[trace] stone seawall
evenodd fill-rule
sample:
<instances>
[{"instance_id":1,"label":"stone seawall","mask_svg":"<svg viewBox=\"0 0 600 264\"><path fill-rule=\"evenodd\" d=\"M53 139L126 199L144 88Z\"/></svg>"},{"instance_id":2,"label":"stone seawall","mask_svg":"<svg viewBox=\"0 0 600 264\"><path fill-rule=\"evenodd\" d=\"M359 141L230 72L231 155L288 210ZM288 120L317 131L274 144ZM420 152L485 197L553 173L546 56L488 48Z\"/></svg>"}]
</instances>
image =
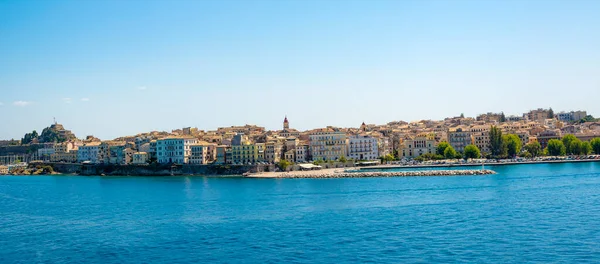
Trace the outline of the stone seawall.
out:
<instances>
[{"instance_id":1,"label":"stone seawall","mask_svg":"<svg viewBox=\"0 0 600 264\"><path fill-rule=\"evenodd\" d=\"M257 165L253 166L247 165L193 165L189 164L183 165L168 165L162 164L140 165L125 165L103 164L86 164L64 163L31 163L30 166L40 165L39 164L51 166L55 172L63 174L72 174L90 176L96 176L100 175L109 176L164 176L207 175L241 175L248 172L254 172L272 171L275 169L273 165Z\"/></svg>"},{"instance_id":2,"label":"stone seawall","mask_svg":"<svg viewBox=\"0 0 600 264\"><path fill-rule=\"evenodd\" d=\"M286 173L260 173L247 175L247 177L262 178L351 178L374 177L396 177L419 176L458 176L481 175L495 174L496 172L489 170L441 170L419 171L386 172L363 172L365 171L348 172L341 170L324 170L318 171L309 171Z\"/></svg>"}]
</instances>

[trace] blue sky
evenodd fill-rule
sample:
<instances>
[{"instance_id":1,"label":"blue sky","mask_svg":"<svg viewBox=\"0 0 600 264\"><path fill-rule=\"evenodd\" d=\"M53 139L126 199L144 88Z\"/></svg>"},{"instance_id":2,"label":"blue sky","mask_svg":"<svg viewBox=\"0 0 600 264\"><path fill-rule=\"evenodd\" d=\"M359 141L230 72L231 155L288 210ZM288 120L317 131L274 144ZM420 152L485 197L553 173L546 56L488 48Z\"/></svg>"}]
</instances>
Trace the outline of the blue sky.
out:
<instances>
[{"instance_id":1,"label":"blue sky","mask_svg":"<svg viewBox=\"0 0 600 264\"><path fill-rule=\"evenodd\" d=\"M600 1L449 1L402 0L384 1L245 1L24 1L0 0L0 139L18 138L36 128L39 132L56 118L80 137L92 134L103 139L153 130L168 130L188 126L210 129L228 125L257 124L272 129L279 129L286 113L293 128L306 129L331 125L357 128L362 121L380 124L395 120L439 119L464 113L468 116L490 111L503 111L508 114L519 114L533 108L552 107L556 110L585 110L594 115L600 115Z\"/></svg>"}]
</instances>

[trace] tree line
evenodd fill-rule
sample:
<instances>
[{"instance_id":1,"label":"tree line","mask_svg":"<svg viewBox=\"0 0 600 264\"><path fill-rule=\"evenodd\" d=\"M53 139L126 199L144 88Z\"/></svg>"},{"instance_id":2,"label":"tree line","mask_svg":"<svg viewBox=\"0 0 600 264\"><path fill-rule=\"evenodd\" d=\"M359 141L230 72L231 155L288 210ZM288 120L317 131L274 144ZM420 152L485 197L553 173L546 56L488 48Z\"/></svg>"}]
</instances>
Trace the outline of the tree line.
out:
<instances>
[{"instance_id":1,"label":"tree line","mask_svg":"<svg viewBox=\"0 0 600 264\"><path fill-rule=\"evenodd\" d=\"M541 144L537 141L529 142L522 147L521 141L517 135L513 134L502 135L502 131L493 125L490 130L490 144L491 158L513 158L517 156L527 157L550 156L581 155L588 155L593 153L600 154L600 138L595 138L590 141L582 141L572 134L568 134L559 139L550 139L546 148L542 149Z\"/></svg>"},{"instance_id":2,"label":"tree line","mask_svg":"<svg viewBox=\"0 0 600 264\"><path fill-rule=\"evenodd\" d=\"M426 153L414 159L418 161L450 159L475 159L483 157L497 159L514 158L518 156L528 158L544 156L587 155L594 153L600 155L600 138L595 138L590 141L583 141L571 134L567 134L560 139L554 139L550 140L544 150L538 141L533 141L523 145L521 140L517 134L503 134L501 130L496 126L492 126L489 133L490 141L489 145L490 153L482 153L476 145L472 144L465 147L462 153L458 152L447 142L440 142L437 147L436 153Z\"/></svg>"}]
</instances>

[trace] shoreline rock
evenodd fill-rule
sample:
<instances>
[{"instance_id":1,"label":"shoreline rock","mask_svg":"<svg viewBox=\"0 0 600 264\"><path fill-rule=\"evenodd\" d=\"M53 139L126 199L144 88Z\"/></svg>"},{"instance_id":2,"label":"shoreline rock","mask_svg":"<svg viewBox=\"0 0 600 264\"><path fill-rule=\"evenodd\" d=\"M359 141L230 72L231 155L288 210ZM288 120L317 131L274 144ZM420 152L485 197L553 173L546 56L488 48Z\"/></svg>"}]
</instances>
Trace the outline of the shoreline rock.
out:
<instances>
[{"instance_id":1,"label":"shoreline rock","mask_svg":"<svg viewBox=\"0 0 600 264\"><path fill-rule=\"evenodd\" d=\"M483 170L438 170L416 171L385 172L366 172L358 171L354 172L340 171L333 171L335 172L328 171L324 172L320 171L311 171L292 173L279 173L267 176L258 174L244 176L250 178L357 178L380 177L409 177L432 176L464 176L487 175L496 174L496 171L485 169Z\"/></svg>"}]
</instances>

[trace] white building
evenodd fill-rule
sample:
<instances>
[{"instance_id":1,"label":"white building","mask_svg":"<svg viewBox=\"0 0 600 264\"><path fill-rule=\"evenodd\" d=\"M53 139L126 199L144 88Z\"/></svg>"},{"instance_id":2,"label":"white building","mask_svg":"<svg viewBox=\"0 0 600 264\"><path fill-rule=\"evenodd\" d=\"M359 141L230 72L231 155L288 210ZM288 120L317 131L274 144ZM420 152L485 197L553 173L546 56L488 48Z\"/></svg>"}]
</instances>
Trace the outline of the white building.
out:
<instances>
[{"instance_id":1,"label":"white building","mask_svg":"<svg viewBox=\"0 0 600 264\"><path fill-rule=\"evenodd\" d=\"M587 116L587 112L585 111L573 111L569 112L561 112L556 114L557 119L561 121L568 122L577 121L582 119L586 117Z\"/></svg>"},{"instance_id":2,"label":"white building","mask_svg":"<svg viewBox=\"0 0 600 264\"><path fill-rule=\"evenodd\" d=\"M308 161L308 157L309 145L301 144L296 147L295 162L298 163L303 163Z\"/></svg>"},{"instance_id":3,"label":"white building","mask_svg":"<svg viewBox=\"0 0 600 264\"><path fill-rule=\"evenodd\" d=\"M100 149L100 142L92 142L79 147L77 154L77 161L79 162L83 162L87 161L91 163L98 163L99 161Z\"/></svg>"},{"instance_id":4,"label":"white building","mask_svg":"<svg viewBox=\"0 0 600 264\"><path fill-rule=\"evenodd\" d=\"M38 149L38 156L41 157L48 157L56 152L54 147L45 147L43 148Z\"/></svg>"},{"instance_id":5,"label":"white building","mask_svg":"<svg viewBox=\"0 0 600 264\"><path fill-rule=\"evenodd\" d=\"M378 139L368 136L364 136L358 135L356 136L352 136L349 138L348 157L355 160L374 160L378 158Z\"/></svg>"},{"instance_id":6,"label":"white building","mask_svg":"<svg viewBox=\"0 0 600 264\"><path fill-rule=\"evenodd\" d=\"M156 153L157 151L157 159L158 163L171 163L184 164L188 163L191 152L191 145L195 145L199 142L196 138L178 137L173 138L166 138L157 140Z\"/></svg>"}]
</instances>

